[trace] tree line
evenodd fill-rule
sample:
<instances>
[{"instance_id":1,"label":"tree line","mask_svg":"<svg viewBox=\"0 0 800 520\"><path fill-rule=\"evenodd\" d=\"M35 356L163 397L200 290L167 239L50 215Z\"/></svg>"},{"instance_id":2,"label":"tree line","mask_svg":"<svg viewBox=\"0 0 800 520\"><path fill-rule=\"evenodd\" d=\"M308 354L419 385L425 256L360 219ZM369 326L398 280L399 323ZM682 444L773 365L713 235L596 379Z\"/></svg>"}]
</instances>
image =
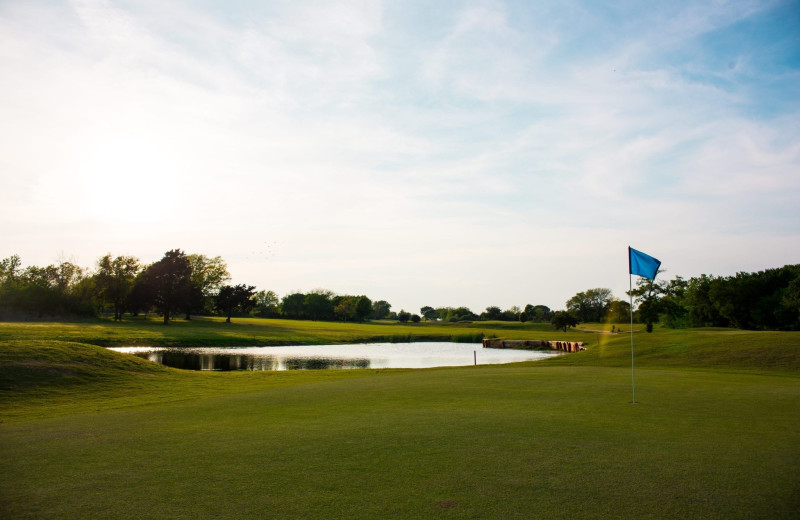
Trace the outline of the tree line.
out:
<instances>
[{"instance_id":1,"label":"tree line","mask_svg":"<svg viewBox=\"0 0 800 520\"><path fill-rule=\"evenodd\" d=\"M800 265L787 265L754 273L740 272L733 276L721 277L703 275L686 279L678 276L670 280L641 278L629 293L635 304L634 321L646 324L646 331L652 331L655 323L660 323L669 328L710 327L729 327L752 330L800 330ZM573 323L588 322L624 323L630 318L630 303L613 298L610 289L596 288L578 293L566 302L566 313ZM562 315L562 321L568 318Z\"/></svg>"},{"instance_id":2,"label":"tree line","mask_svg":"<svg viewBox=\"0 0 800 520\"><path fill-rule=\"evenodd\" d=\"M372 300L365 295L338 295L326 289L316 289L307 293L296 291L281 297L274 292L245 284L229 285L230 276L223 258L192 254L174 248L153 264L142 264L137 257L105 255L98 260L94 270L83 268L65 260L56 265L23 267L18 254L0 261L0 318L7 319L82 316L95 316L108 312L118 321L127 313L135 315L157 312L166 324L178 314L189 320L192 315L222 315L229 321L234 315L252 315L262 317L340 321L397 320L402 322L437 321L442 322L509 321L552 323L556 328L565 330L580 323L595 322L626 323L630 318L630 303L613 297L611 289L595 288L580 292L566 302L566 309L555 311L544 305L513 306L505 310L491 305L478 315L466 307L421 307L419 314L405 311L394 312L386 300ZM649 332L658 321L671 328L712 326L770 330L800 330L800 265L787 265L780 268L726 277L704 275L686 280L679 276L671 280L640 279L630 294L634 300L634 320L645 324Z\"/></svg>"},{"instance_id":3,"label":"tree line","mask_svg":"<svg viewBox=\"0 0 800 520\"><path fill-rule=\"evenodd\" d=\"M231 278L221 257L210 258L199 254L188 254L178 249L167 252L161 260L144 266L137 257L106 255L100 258L94 272L67 261L45 267L30 266L23 268L18 254L0 261L0 315L9 318L76 316L96 316L108 308L116 321L125 313L135 314L158 312L167 323L178 314L183 314L188 319L194 314L215 312L230 317L234 313L249 310L253 305L254 287L241 284L233 286L225 284Z\"/></svg>"},{"instance_id":4,"label":"tree line","mask_svg":"<svg viewBox=\"0 0 800 520\"><path fill-rule=\"evenodd\" d=\"M403 322L435 321L460 322L483 320L532 321L548 321L553 313L546 305L527 305L523 311L516 307L503 311L498 307L489 307L479 315L464 307L422 307L419 314L404 311L394 312L386 300L372 300L365 295L338 295L326 289L316 289L306 293L296 291L281 297L271 290L256 291L256 287L244 284L227 285L231 278L224 260L219 256L211 258L201 254L186 254L178 248L167 252L160 260L146 265L134 256L113 256L109 253L99 258L93 270L80 267L68 261L44 267L30 266L23 268L20 257L16 255L0 260L0 319L17 319L78 316L93 317L107 312L119 321L126 314L137 315L155 312L167 323L179 315L189 320L194 315L224 315L229 322L233 315L253 315L259 317L341 321L396 320Z\"/></svg>"}]
</instances>

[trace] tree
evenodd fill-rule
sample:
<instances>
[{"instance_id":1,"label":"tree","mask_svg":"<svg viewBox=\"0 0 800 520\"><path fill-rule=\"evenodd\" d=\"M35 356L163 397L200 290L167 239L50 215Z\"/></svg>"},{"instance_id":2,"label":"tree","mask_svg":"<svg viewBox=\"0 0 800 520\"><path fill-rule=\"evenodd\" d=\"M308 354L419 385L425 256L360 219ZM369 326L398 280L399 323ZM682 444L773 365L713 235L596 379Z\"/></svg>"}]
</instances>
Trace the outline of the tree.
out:
<instances>
[{"instance_id":1,"label":"tree","mask_svg":"<svg viewBox=\"0 0 800 520\"><path fill-rule=\"evenodd\" d=\"M357 315L357 301L352 297L344 297L340 298L334 309L335 316L342 321L352 321L356 319Z\"/></svg>"},{"instance_id":2,"label":"tree","mask_svg":"<svg viewBox=\"0 0 800 520\"><path fill-rule=\"evenodd\" d=\"M630 304L625 301L617 299L612 299L606 316L607 321L613 323L621 323L628 322L630 318Z\"/></svg>"},{"instance_id":3,"label":"tree","mask_svg":"<svg viewBox=\"0 0 800 520\"><path fill-rule=\"evenodd\" d=\"M596 288L578 293L566 302L567 310L573 313L576 318L581 322L603 322L607 313L612 297L612 290L605 288Z\"/></svg>"},{"instance_id":4,"label":"tree","mask_svg":"<svg viewBox=\"0 0 800 520\"><path fill-rule=\"evenodd\" d=\"M503 316L502 315L502 311L500 307L494 306L489 306L480 316L481 320L489 321L490 320L501 320Z\"/></svg>"},{"instance_id":5,"label":"tree","mask_svg":"<svg viewBox=\"0 0 800 520\"><path fill-rule=\"evenodd\" d=\"M215 308L226 316L226 323L231 323L231 318L233 313L238 312L246 313L254 306L255 302L253 298L255 287L242 284L238 284L234 286L224 285L220 288L218 293L214 298Z\"/></svg>"},{"instance_id":6,"label":"tree","mask_svg":"<svg viewBox=\"0 0 800 520\"><path fill-rule=\"evenodd\" d=\"M298 319L303 317L304 310L305 294L297 292L299 293L294 293L284 296L281 301L281 313L287 317Z\"/></svg>"},{"instance_id":7,"label":"tree","mask_svg":"<svg viewBox=\"0 0 800 520\"><path fill-rule=\"evenodd\" d=\"M189 254L187 258L191 268L190 276L192 288L186 301L184 310L186 314L186 319L190 319L191 312L202 311L212 303L213 297L224 283L231 279L226 264L220 256L210 258L201 254Z\"/></svg>"},{"instance_id":8,"label":"tree","mask_svg":"<svg viewBox=\"0 0 800 520\"><path fill-rule=\"evenodd\" d=\"M450 322L473 321L480 319L478 315L474 314L469 308L465 307L451 308L453 307L445 307L441 308L437 308L436 310L440 318L444 321Z\"/></svg>"},{"instance_id":9,"label":"tree","mask_svg":"<svg viewBox=\"0 0 800 520\"><path fill-rule=\"evenodd\" d=\"M167 252L161 260L147 267L145 271L144 282L148 285L155 307L163 314L164 324L168 324L173 312L185 307L185 303L190 294L191 282L191 266L187 257L179 248Z\"/></svg>"},{"instance_id":10,"label":"tree","mask_svg":"<svg viewBox=\"0 0 800 520\"><path fill-rule=\"evenodd\" d=\"M433 321L439 318L437 311L433 307L425 306L420 309L421 316L428 321Z\"/></svg>"},{"instance_id":11,"label":"tree","mask_svg":"<svg viewBox=\"0 0 800 520\"><path fill-rule=\"evenodd\" d=\"M551 322L556 329L560 329L566 332L568 327L575 327L578 323L578 319L571 312L565 311L556 311L552 317Z\"/></svg>"},{"instance_id":12,"label":"tree","mask_svg":"<svg viewBox=\"0 0 800 520\"><path fill-rule=\"evenodd\" d=\"M371 318L376 320L385 319L389 318L391 311L391 305L387 302L383 300L372 302L372 311L370 315Z\"/></svg>"},{"instance_id":13,"label":"tree","mask_svg":"<svg viewBox=\"0 0 800 520\"><path fill-rule=\"evenodd\" d=\"M304 301L304 310L306 315L313 320L324 320L333 318L335 305L332 292L324 289L316 289L306 295Z\"/></svg>"},{"instance_id":14,"label":"tree","mask_svg":"<svg viewBox=\"0 0 800 520\"><path fill-rule=\"evenodd\" d=\"M548 322L553 318L553 313L549 307L544 305L533 305L529 304L525 306L523 313L526 317L526 321L539 322Z\"/></svg>"},{"instance_id":15,"label":"tree","mask_svg":"<svg viewBox=\"0 0 800 520\"><path fill-rule=\"evenodd\" d=\"M402 323L404 323L408 322L411 318L411 314L403 310L402 310L397 314L398 320Z\"/></svg>"},{"instance_id":16,"label":"tree","mask_svg":"<svg viewBox=\"0 0 800 520\"><path fill-rule=\"evenodd\" d=\"M654 323L659 321L659 315L663 308L660 301L661 296L664 292L662 283L646 278L638 278L636 288L628 292L633 296L638 306L636 313L640 322L645 323L647 333L652 332Z\"/></svg>"},{"instance_id":17,"label":"tree","mask_svg":"<svg viewBox=\"0 0 800 520\"><path fill-rule=\"evenodd\" d=\"M356 318L360 321L367 320L372 311L372 302L367 296L363 295L356 298Z\"/></svg>"},{"instance_id":18,"label":"tree","mask_svg":"<svg viewBox=\"0 0 800 520\"><path fill-rule=\"evenodd\" d=\"M506 310L502 312L501 319L505 321L519 321L522 311L519 307L515 305Z\"/></svg>"},{"instance_id":19,"label":"tree","mask_svg":"<svg viewBox=\"0 0 800 520\"><path fill-rule=\"evenodd\" d=\"M49 265L45 267L29 266L23 270L19 256L15 255L0 261L0 315L18 318L32 315L41 316L93 316L97 313L93 302L94 288L92 279L85 275L85 270L71 262L63 261L57 265Z\"/></svg>"},{"instance_id":20,"label":"tree","mask_svg":"<svg viewBox=\"0 0 800 520\"><path fill-rule=\"evenodd\" d=\"M279 305L280 301L277 294L271 290L267 291L263 290L256 293L253 298L255 303L254 307L257 315L261 317L274 317L279 315Z\"/></svg>"},{"instance_id":21,"label":"tree","mask_svg":"<svg viewBox=\"0 0 800 520\"><path fill-rule=\"evenodd\" d=\"M661 310L665 326L673 329L680 328L684 328L688 326L688 320L689 310L686 305L686 293L688 286L688 282L678 275L676 278L660 285L662 294L660 302Z\"/></svg>"},{"instance_id":22,"label":"tree","mask_svg":"<svg viewBox=\"0 0 800 520\"><path fill-rule=\"evenodd\" d=\"M111 303L114 309L114 321L122 320L122 315L128 304L128 299L134 285L140 266L138 258L131 256L118 256L112 259L110 252L98 260L98 270L95 276L95 282L101 301Z\"/></svg>"},{"instance_id":23,"label":"tree","mask_svg":"<svg viewBox=\"0 0 800 520\"><path fill-rule=\"evenodd\" d=\"M786 291L784 293L782 303L789 311L793 316L794 326L796 330L800 325L800 273L788 284Z\"/></svg>"}]
</instances>

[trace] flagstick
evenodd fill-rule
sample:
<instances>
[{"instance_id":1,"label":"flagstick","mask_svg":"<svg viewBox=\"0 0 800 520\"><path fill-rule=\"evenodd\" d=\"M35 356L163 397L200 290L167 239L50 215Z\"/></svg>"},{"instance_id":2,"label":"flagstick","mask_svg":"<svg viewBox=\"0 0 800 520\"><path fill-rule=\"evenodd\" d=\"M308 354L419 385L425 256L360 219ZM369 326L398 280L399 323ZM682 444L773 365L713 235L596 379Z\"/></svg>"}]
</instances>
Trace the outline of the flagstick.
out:
<instances>
[{"instance_id":1,"label":"flagstick","mask_svg":"<svg viewBox=\"0 0 800 520\"><path fill-rule=\"evenodd\" d=\"M630 323L631 345L631 355L632 377L632 392L633 398L631 404L636 404L635 397L635 380L634 357L634 345L633 328L632 293L632 274L629 273L629 282L630 290L629 294L630 298Z\"/></svg>"}]
</instances>

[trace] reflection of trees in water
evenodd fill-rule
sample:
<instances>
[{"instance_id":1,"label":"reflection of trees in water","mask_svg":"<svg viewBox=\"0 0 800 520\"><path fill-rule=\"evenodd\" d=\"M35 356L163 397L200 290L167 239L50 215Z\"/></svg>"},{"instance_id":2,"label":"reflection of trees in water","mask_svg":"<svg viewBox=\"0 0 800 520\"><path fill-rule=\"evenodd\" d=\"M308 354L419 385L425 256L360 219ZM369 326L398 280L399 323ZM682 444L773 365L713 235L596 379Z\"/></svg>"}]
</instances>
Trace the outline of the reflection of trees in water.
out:
<instances>
[{"instance_id":1,"label":"reflection of trees in water","mask_svg":"<svg viewBox=\"0 0 800 520\"><path fill-rule=\"evenodd\" d=\"M238 354L234 355L224 354L204 354L176 349L151 352L142 352L134 354L139 357L171 367L186 370L203 371L207 370L222 371L248 370L253 371L270 371L279 369L279 360L273 356L259 356ZM351 359L307 357L292 357L283 359L284 368L288 370L296 370L303 369L308 370L331 369L369 368L371 363L369 359Z\"/></svg>"},{"instance_id":2,"label":"reflection of trees in water","mask_svg":"<svg viewBox=\"0 0 800 520\"><path fill-rule=\"evenodd\" d=\"M292 370L307 369L311 370L320 369L332 369L336 368L340 369L351 368L369 368L370 364L370 359L352 359L330 358L319 358L313 357L309 358L301 357L295 358L284 358L284 367L288 370Z\"/></svg>"},{"instance_id":3,"label":"reflection of trees in water","mask_svg":"<svg viewBox=\"0 0 800 520\"><path fill-rule=\"evenodd\" d=\"M279 367L277 360L272 356L235 355L215 354L202 354L190 351L174 350L164 350L164 351L137 353L137 356L174 368L198 371L210 370L219 371L234 371L239 370L262 371L275 370Z\"/></svg>"}]
</instances>

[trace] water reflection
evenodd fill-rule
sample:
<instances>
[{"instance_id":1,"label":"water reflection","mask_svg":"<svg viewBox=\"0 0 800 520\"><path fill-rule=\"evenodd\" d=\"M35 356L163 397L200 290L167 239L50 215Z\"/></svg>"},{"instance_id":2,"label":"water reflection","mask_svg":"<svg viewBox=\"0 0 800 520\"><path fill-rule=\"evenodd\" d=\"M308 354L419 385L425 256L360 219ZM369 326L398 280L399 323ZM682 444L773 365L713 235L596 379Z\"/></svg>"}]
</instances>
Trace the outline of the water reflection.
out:
<instances>
[{"instance_id":1,"label":"water reflection","mask_svg":"<svg viewBox=\"0 0 800 520\"><path fill-rule=\"evenodd\" d=\"M132 355L174 368L197 371L235 371L240 370L253 371L338 369L369 368L371 364L369 359L364 358L359 359L313 357L288 357L280 358L275 356L261 355L214 353L201 353L194 350L174 350L132 352Z\"/></svg>"},{"instance_id":2,"label":"water reflection","mask_svg":"<svg viewBox=\"0 0 800 520\"><path fill-rule=\"evenodd\" d=\"M507 363L540 359L561 354L556 351L531 351L508 349L481 348L481 344L442 342L426 342L422 343L375 343L371 344L261 347L195 348L169 349L154 347L120 347L111 349L119 352L128 353L171 367L189 370L219 371L249 370L254 371L378 368L420 368Z\"/></svg>"}]
</instances>

